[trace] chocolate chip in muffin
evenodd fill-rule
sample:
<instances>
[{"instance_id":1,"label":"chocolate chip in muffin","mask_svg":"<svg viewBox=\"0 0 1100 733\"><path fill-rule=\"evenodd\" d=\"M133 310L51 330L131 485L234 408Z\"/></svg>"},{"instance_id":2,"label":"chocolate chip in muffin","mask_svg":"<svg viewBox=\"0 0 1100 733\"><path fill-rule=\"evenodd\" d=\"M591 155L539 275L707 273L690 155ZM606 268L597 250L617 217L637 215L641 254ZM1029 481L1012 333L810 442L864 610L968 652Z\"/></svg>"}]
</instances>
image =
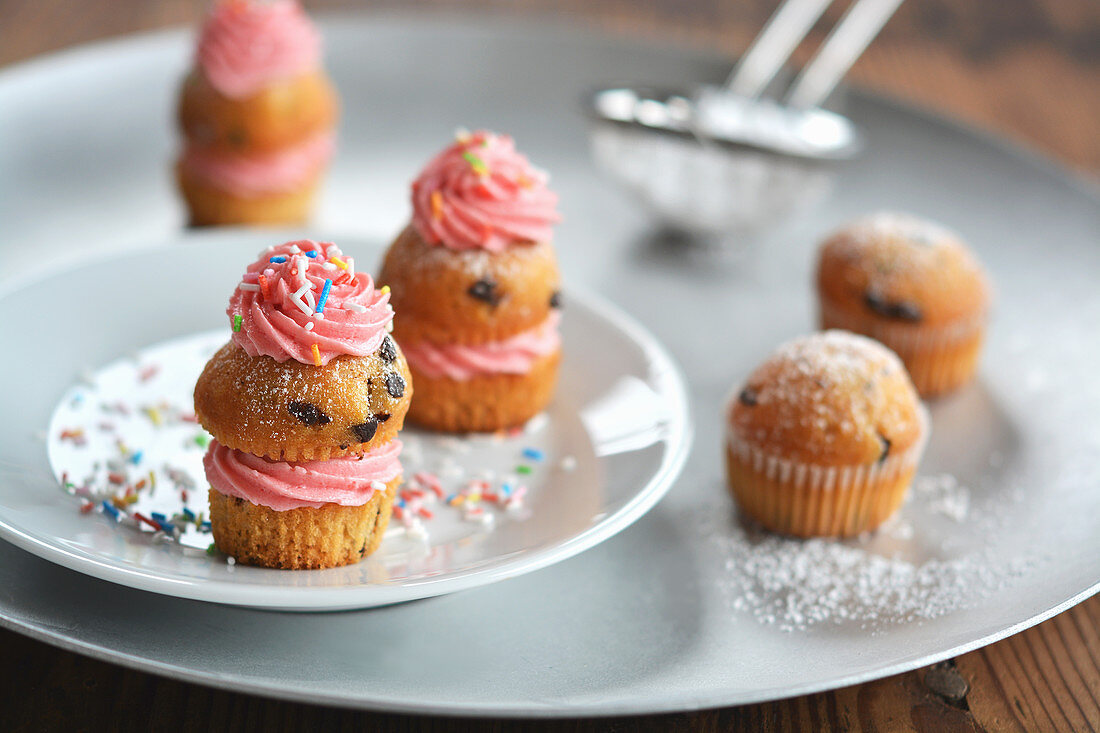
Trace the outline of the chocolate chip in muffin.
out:
<instances>
[{"instance_id":1,"label":"chocolate chip in muffin","mask_svg":"<svg viewBox=\"0 0 1100 733\"><path fill-rule=\"evenodd\" d=\"M473 283L466 292L472 297L485 302L492 306L498 305L502 297L497 291L497 283L488 279L482 278Z\"/></svg>"},{"instance_id":2,"label":"chocolate chip in muffin","mask_svg":"<svg viewBox=\"0 0 1100 733\"><path fill-rule=\"evenodd\" d=\"M384 339L378 353L383 360L388 363L392 363L397 357L397 351L396 344L388 334Z\"/></svg>"},{"instance_id":3,"label":"chocolate chip in muffin","mask_svg":"<svg viewBox=\"0 0 1100 733\"><path fill-rule=\"evenodd\" d=\"M366 422L351 426L350 430L355 436L359 443L369 442L373 438L377 431L378 423L374 418L369 418Z\"/></svg>"},{"instance_id":4,"label":"chocolate chip in muffin","mask_svg":"<svg viewBox=\"0 0 1100 733\"><path fill-rule=\"evenodd\" d=\"M885 317L912 322L919 322L922 318L922 314L918 306L912 303L902 301L898 302L891 302L887 300L880 294L869 290L864 297L865 305L874 312Z\"/></svg>"},{"instance_id":5,"label":"chocolate chip in muffin","mask_svg":"<svg viewBox=\"0 0 1100 733\"><path fill-rule=\"evenodd\" d=\"M892 442L886 436L879 432L878 437L882 445L882 451L878 460L880 464L886 461L889 455L892 446Z\"/></svg>"},{"instance_id":6,"label":"chocolate chip in muffin","mask_svg":"<svg viewBox=\"0 0 1100 733\"><path fill-rule=\"evenodd\" d=\"M396 399L401 398L404 394L406 385L404 380L400 375L395 372L388 372L385 376L385 387L390 396Z\"/></svg>"},{"instance_id":7,"label":"chocolate chip in muffin","mask_svg":"<svg viewBox=\"0 0 1100 733\"><path fill-rule=\"evenodd\" d=\"M560 309L562 306L562 294L560 290L553 292L550 298L549 303L550 307L556 309Z\"/></svg>"},{"instance_id":8,"label":"chocolate chip in muffin","mask_svg":"<svg viewBox=\"0 0 1100 733\"><path fill-rule=\"evenodd\" d=\"M741 404L751 407L758 405L758 393L750 387L745 387L740 393L738 398Z\"/></svg>"},{"instance_id":9,"label":"chocolate chip in muffin","mask_svg":"<svg viewBox=\"0 0 1100 733\"><path fill-rule=\"evenodd\" d=\"M236 148L243 148L247 141L247 134L242 128L231 128L227 134L227 139L230 145Z\"/></svg>"},{"instance_id":10,"label":"chocolate chip in muffin","mask_svg":"<svg viewBox=\"0 0 1100 733\"><path fill-rule=\"evenodd\" d=\"M382 423L386 422L391 417L391 413L375 413L373 417L377 422Z\"/></svg>"},{"instance_id":11,"label":"chocolate chip in muffin","mask_svg":"<svg viewBox=\"0 0 1100 733\"><path fill-rule=\"evenodd\" d=\"M288 411L297 419L304 424L308 426L321 425L328 424L332 420L322 410L312 403L297 401L290 401L287 406Z\"/></svg>"}]
</instances>

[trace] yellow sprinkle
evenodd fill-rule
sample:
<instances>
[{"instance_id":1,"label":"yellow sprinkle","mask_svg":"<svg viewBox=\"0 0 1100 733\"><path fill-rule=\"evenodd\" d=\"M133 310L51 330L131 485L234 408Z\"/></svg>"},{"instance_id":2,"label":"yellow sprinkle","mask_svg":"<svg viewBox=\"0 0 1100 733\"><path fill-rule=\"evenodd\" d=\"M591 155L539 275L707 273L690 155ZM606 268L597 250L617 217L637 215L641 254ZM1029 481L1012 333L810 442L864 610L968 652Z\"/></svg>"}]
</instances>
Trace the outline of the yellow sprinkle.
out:
<instances>
[{"instance_id":1,"label":"yellow sprinkle","mask_svg":"<svg viewBox=\"0 0 1100 733\"><path fill-rule=\"evenodd\" d=\"M155 426L160 426L162 423L162 418L160 412L154 407L147 407L144 411Z\"/></svg>"},{"instance_id":2,"label":"yellow sprinkle","mask_svg":"<svg viewBox=\"0 0 1100 733\"><path fill-rule=\"evenodd\" d=\"M473 493L467 496L467 500L473 503L479 502L481 499L481 493Z\"/></svg>"},{"instance_id":3,"label":"yellow sprinkle","mask_svg":"<svg viewBox=\"0 0 1100 733\"><path fill-rule=\"evenodd\" d=\"M156 476L154 471L150 470L148 476L149 474L149 481L151 490L156 488Z\"/></svg>"},{"instance_id":4,"label":"yellow sprinkle","mask_svg":"<svg viewBox=\"0 0 1100 733\"><path fill-rule=\"evenodd\" d=\"M321 366L321 357L318 345L315 343L311 346L314 360L314 364L317 366Z\"/></svg>"},{"instance_id":5,"label":"yellow sprinkle","mask_svg":"<svg viewBox=\"0 0 1100 733\"><path fill-rule=\"evenodd\" d=\"M440 191L437 190L432 192L430 199L432 214L433 219L438 220L442 219L442 196Z\"/></svg>"},{"instance_id":6,"label":"yellow sprinkle","mask_svg":"<svg viewBox=\"0 0 1100 733\"><path fill-rule=\"evenodd\" d=\"M391 291L390 286L384 284L380 290L381 294L387 294Z\"/></svg>"},{"instance_id":7,"label":"yellow sprinkle","mask_svg":"<svg viewBox=\"0 0 1100 733\"><path fill-rule=\"evenodd\" d=\"M334 257L329 260L338 267L346 271L348 269L348 265L344 262L338 258Z\"/></svg>"},{"instance_id":8,"label":"yellow sprinkle","mask_svg":"<svg viewBox=\"0 0 1100 733\"><path fill-rule=\"evenodd\" d=\"M135 494L123 498L127 505L131 505L137 503L139 497Z\"/></svg>"}]
</instances>

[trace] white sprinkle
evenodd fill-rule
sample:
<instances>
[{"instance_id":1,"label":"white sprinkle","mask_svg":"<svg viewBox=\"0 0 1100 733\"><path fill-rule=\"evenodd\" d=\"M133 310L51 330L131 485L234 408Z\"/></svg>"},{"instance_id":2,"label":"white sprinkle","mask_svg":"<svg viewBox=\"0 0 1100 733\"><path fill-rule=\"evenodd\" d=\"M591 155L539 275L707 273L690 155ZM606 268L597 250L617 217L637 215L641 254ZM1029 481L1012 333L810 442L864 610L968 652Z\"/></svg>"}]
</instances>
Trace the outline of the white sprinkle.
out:
<instances>
[{"instance_id":1,"label":"white sprinkle","mask_svg":"<svg viewBox=\"0 0 1100 733\"><path fill-rule=\"evenodd\" d=\"M260 285L241 282L237 287L241 290L256 292L259 292L261 289Z\"/></svg>"},{"instance_id":2,"label":"white sprinkle","mask_svg":"<svg viewBox=\"0 0 1100 733\"><path fill-rule=\"evenodd\" d=\"M337 267L334 263L330 262L324 262L321 267L327 271L333 271L337 269Z\"/></svg>"},{"instance_id":3,"label":"white sprinkle","mask_svg":"<svg viewBox=\"0 0 1100 733\"><path fill-rule=\"evenodd\" d=\"M307 331L312 331L314 327L314 322L310 321L305 324L304 329Z\"/></svg>"},{"instance_id":4,"label":"white sprinkle","mask_svg":"<svg viewBox=\"0 0 1100 733\"><path fill-rule=\"evenodd\" d=\"M381 481L376 480L371 482L371 490L378 492L383 492L387 490L387 484Z\"/></svg>"},{"instance_id":5,"label":"white sprinkle","mask_svg":"<svg viewBox=\"0 0 1100 733\"><path fill-rule=\"evenodd\" d=\"M230 556L228 557L227 558L227 564L233 567L236 563L235 557Z\"/></svg>"},{"instance_id":6,"label":"white sprinkle","mask_svg":"<svg viewBox=\"0 0 1100 733\"><path fill-rule=\"evenodd\" d=\"M357 313L362 313L366 311L366 307L363 306L357 303L347 302L343 304L345 309L353 311Z\"/></svg>"},{"instance_id":7,"label":"white sprinkle","mask_svg":"<svg viewBox=\"0 0 1100 733\"><path fill-rule=\"evenodd\" d=\"M347 272L348 276L354 278L355 274L354 263L354 257L349 257L344 261L347 265Z\"/></svg>"},{"instance_id":8,"label":"white sprinkle","mask_svg":"<svg viewBox=\"0 0 1100 733\"><path fill-rule=\"evenodd\" d=\"M394 329L394 325L392 321L392 320L388 323L387 324L386 329L387 333L392 333Z\"/></svg>"}]
</instances>

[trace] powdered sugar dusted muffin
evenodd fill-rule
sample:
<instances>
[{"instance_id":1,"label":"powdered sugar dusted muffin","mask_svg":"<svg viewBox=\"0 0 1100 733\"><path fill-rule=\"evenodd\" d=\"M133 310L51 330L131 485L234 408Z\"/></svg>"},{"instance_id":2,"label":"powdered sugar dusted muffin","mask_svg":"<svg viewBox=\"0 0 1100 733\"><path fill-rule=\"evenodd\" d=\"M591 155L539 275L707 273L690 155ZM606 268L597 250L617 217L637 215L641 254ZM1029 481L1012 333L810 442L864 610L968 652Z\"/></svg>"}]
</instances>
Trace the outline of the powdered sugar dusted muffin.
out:
<instances>
[{"instance_id":1,"label":"powdered sugar dusted muffin","mask_svg":"<svg viewBox=\"0 0 1100 733\"><path fill-rule=\"evenodd\" d=\"M743 512L773 531L799 536L852 536L877 527L899 508L917 468L930 429L927 414L899 358L880 344L862 336L834 330L797 339L783 345L738 387L728 405L727 465L730 490Z\"/></svg>"},{"instance_id":2,"label":"powdered sugar dusted muffin","mask_svg":"<svg viewBox=\"0 0 1100 733\"><path fill-rule=\"evenodd\" d=\"M969 381L977 366L991 299L989 282L979 262L957 236L938 225L903 214L879 213L859 220L841 229L821 245L816 279L822 328L843 328L875 338L894 350L902 359L921 395L930 396L948 392Z\"/></svg>"},{"instance_id":3,"label":"powdered sugar dusted muffin","mask_svg":"<svg viewBox=\"0 0 1100 733\"><path fill-rule=\"evenodd\" d=\"M244 562L282 568L318 568L353 562L376 548L387 525L401 474L399 432L412 397L411 379L403 355L388 331L394 317L387 292L376 290L369 274L355 272L355 262L332 244L302 240L266 249L248 268L226 308L233 329L232 338L207 364L195 387L195 410L200 423L215 437L204 460L210 489L212 531L218 548Z\"/></svg>"},{"instance_id":4,"label":"powdered sugar dusted muffin","mask_svg":"<svg viewBox=\"0 0 1100 733\"><path fill-rule=\"evenodd\" d=\"M177 178L194 225L299 223L307 218L315 191L333 152L337 102L335 91L321 68L321 37L295 0L223 0L214 7L201 30L193 69L182 84L178 119L186 141L176 167Z\"/></svg>"},{"instance_id":5,"label":"powdered sugar dusted muffin","mask_svg":"<svg viewBox=\"0 0 1100 733\"><path fill-rule=\"evenodd\" d=\"M510 137L480 131L472 134L460 134L454 143L434 158L412 185L413 220L387 251L380 279L392 288L393 304L403 314L393 333L404 349L418 393L409 417L421 425L447 431L489 431L521 424L545 408L554 393L560 356L560 278L552 243L552 227L558 220L556 195L546 187L547 178L516 151Z\"/></svg>"}]
</instances>

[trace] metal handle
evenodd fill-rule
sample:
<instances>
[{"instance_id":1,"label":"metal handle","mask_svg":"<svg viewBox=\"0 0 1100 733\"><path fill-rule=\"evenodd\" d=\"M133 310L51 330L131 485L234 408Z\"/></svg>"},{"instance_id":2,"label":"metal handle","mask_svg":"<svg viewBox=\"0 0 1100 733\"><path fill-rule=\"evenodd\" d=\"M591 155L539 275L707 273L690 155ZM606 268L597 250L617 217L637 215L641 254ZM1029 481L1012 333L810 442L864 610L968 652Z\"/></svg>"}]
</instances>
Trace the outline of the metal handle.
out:
<instances>
[{"instance_id":1,"label":"metal handle","mask_svg":"<svg viewBox=\"0 0 1100 733\"><path fill-rule=\"evenodd\" d=\"M893 14L903 0L859 0L851 6L826 39L811 62L805 67L792 86L786 98L786 104L796 108L805 109L820 105L834 89L837 84Z\"/></svg>"},{"instance_id":2,"label":"metal handle","mask_svg":"<svg viewBox=\"0 0 1100 733\"><path fill-rule=\"evenodd\" d=\"M754 99L764 90L828 6L832 0L786 0L773 15L728 78L726 84L727 89L737 95Z\"/></svg>"}]
</instances>

